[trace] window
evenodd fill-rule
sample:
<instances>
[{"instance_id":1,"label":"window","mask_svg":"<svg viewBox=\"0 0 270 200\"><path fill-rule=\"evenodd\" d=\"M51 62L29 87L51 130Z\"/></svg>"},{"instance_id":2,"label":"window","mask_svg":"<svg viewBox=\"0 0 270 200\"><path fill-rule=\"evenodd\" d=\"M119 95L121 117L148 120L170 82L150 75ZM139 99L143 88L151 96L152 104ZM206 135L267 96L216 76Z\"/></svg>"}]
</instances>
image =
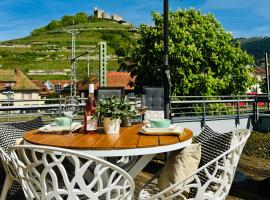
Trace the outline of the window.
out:
<instances>
[{"instance_id":1,"label":"window","mask_svg":"<svg viewBox=\"0 0 270 200\"><path fill-rule=\"evenodd\" d=\"M29 100L27 99L32 99L32 93L23 93L22 91L22 99Z\"/></svg>"}]
</instances>

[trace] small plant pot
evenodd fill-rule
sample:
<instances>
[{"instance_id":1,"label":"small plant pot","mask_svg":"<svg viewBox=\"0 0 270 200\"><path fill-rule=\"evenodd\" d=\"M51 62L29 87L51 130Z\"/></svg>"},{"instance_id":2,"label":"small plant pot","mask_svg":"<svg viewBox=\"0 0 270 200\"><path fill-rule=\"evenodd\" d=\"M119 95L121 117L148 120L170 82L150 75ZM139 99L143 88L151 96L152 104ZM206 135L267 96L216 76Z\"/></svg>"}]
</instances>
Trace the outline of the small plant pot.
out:
<instances>
[{"instance_id":1,"label":"small plant pot","mask_svg":"<svg viewBox=\"0 0 270 200\"><path fill-rule=\"evenodd\" d=\"M131 119L127 118L126 118L122 120L122 126L125 127L130 127L131 125Z\"/></svg>"},{"instance_id":2,"label":"small plant pot","mask_svg":"<svg viewBox=\"0 0 270 200\"><path fill-rule=\"evenodd\" d=\"M121 119L113 119L105 117L103 122L104 128L105 133L108 134L119 134L120 129Z\"/></svg>"}]
</instances>

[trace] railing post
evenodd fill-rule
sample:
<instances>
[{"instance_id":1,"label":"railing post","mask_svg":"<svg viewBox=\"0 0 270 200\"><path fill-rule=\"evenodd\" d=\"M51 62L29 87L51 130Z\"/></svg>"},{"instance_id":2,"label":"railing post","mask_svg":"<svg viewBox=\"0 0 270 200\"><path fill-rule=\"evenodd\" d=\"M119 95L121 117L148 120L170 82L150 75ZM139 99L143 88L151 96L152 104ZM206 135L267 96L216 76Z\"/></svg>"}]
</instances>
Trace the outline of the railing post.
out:
<instances>
[{"instance_id":1,"label":"railing post","mask_svg":"<svg viewBox=\"0 0 270 200\"><path fill-rule=\"evenodd\" d=\"M203 119L201 125L202 128L206 126L206 108L205 99L203 96Z\"/></svg>"},{"instance_id":2,"label":"railing post","mask_svg":"<svg viewBox=\"0 0 270 200\"><path fill-rule=\"evenodd\" d=\"M255 97L254 100L253 105L253 109L254 123L257 123L258 119L258 112L257 101L257 97Z\"/></svg>"},{"instance_id":3,"label":"railing post","mask_svg":"<svg viewBox=\"0 0 270 200\"><path fill-rule=\"evenodd\" d=\"M240 107L239 96L237 99L237 115L236 124L239 125L240 123Z\"/></svg>"}]
</instances>

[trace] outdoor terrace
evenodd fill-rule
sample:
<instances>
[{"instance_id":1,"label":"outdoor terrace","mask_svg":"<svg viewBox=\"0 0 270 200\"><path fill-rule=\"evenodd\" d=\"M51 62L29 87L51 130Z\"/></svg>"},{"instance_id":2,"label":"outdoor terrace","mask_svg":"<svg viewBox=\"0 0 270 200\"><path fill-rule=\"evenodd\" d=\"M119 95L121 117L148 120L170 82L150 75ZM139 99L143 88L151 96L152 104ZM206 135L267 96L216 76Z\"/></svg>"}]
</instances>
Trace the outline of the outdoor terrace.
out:
<instances>
[{"instance_id":1,"label":"outdoor terrace","mask_svg":"<svg viewBox=\"0 0 270 200\"><path fill-rule=\"evenodd\" d=\"M254 96L225 96L221 97L172 97L172 121L175 123L192 130L195 136L199 134L202 128L205 124L209 124L217 131L226 131L231 128L249 128L253 130L250 138L247 143L240 160L234 182L230 191L230 195L226 199L259 199L263 200L268 198L269 194L267 188L269 188L270 166L269 167L270 153L270 134L257 132L257 130L261 130L266 131L268 127L264 124L267 119L268 104L266 98ZM10 122L27 121L35 118L41 116L45 124L52 122L54 118L61 115L62 110L64 103L64 99L44 99L40 100L16 100L9 101L5 100L1 100L1 104L6 106L0 106L0 122ZM156 169L160 169L164 164L164 162L154 159L143 170L135 179L136 187L136 194L138 194L142 187L157 171ZM85 105L85 99L80 99L79 106L82 108L74 120L78 121L82 121L83 117L82 112ZM135 107L141 105L140 98L130 97L131 103ZM32 105L14 106L15 101L24 103L31 102ZM40 105L40 101L43 103Z\"/></svg>"}]
</instances>

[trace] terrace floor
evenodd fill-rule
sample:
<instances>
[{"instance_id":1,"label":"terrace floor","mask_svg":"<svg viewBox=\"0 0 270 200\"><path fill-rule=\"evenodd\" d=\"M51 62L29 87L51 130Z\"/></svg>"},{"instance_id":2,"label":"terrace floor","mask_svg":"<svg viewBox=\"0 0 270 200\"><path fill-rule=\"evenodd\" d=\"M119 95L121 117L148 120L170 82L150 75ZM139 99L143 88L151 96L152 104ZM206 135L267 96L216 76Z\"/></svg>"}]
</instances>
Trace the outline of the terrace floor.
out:
<instances>
[{"instance_id":1,"label":"terrace floor","mask_svg":"<svg viewBox=\"0 0 270 200\"><path fill-rule=\"evenodd\" d=\"M226 200L269 200L270 194L270 160L262 159L257 158L244 155L242 155L240 162L238 166L238 173L239 181L234 183L230 191L230 194ZM150 174L146 168L135 180L136 186L136 197L138 194L145 182L151 178L151 174ZM151 163L152 167L148 166L148 168L153 168L153 166L158 165L155 163Z\"/></svg>"},{"instance_id":2,"label":"terrace floor","mask_svg":"<svg viewBox=\"0 0 270 200\"><path fill-rule=\"evenodd\" d=\"M230 194L226 200L269 200L270 194L270 160L262 159L257 158L244 155L242 155L240 162L238 166L238 171L245 176L239 176L245 181L238 182L233 184L231 189ZM136 187L135 197L137 197L139 192L146 181L150 179L152 175L148 171L155 166L156 168L161 167L157 164L152 162L149 164L152 166L147 166L143 172L138 175L135 179ZM23 194L18 194L20 195L7 198L8 200L12 200L19 199L23 200Z\"/></svg>"}]
</instances>

